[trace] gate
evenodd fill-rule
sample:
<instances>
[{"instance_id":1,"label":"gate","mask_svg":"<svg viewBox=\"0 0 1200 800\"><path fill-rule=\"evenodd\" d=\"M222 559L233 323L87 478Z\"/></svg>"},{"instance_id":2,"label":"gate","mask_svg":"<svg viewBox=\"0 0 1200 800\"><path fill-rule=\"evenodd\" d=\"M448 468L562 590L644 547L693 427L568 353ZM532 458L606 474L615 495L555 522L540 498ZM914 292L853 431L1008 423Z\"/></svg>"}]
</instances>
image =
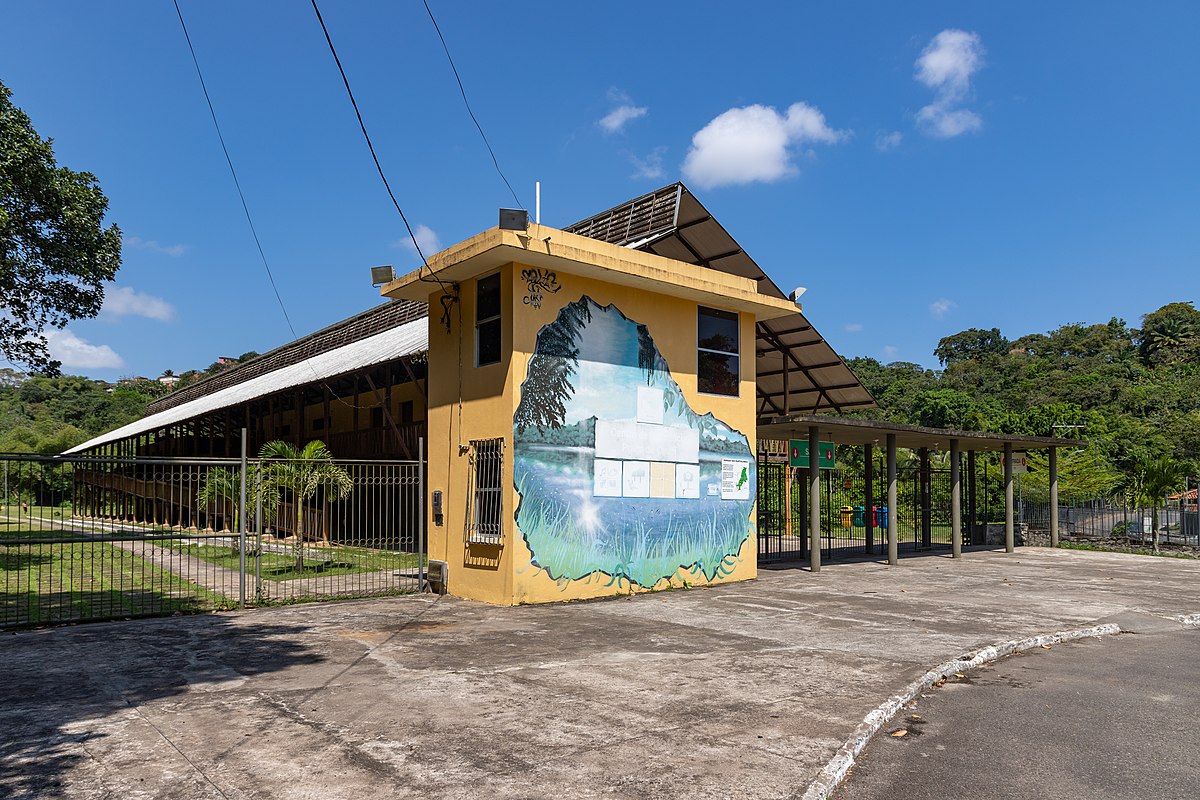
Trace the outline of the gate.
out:
<instances>
[{"instance_id":1,"label":"gate","mask_svg":"<svg viewBox=\"0 0 1200 800\"><path fill-rule=\"evenodd\" d=\"M337 461L320 464L272 459L247 461L244 475L241 460L194 460L125 458L0 456L0 627L148 616L298 601L413 593L425 586L424 492L421 462L379 461Z\"/></svg>"},{"instance_id":2,"label":"gate","mask_svg":"<svg viewBox=\"0 0 1200 800\"><path fill-rule=\"evenodd\" d=\"M861 471L844 468L820 471L821 510L821 546L823 562L886 555L888 512L886 505L886 465L882 458L874 465L871 508L866 507L867 487ZM759 564L805 560L809 557L808 468L789 468L786 454L785 443L759 441L758 480L758 558ZM897 471L897 538L899 552L929 552L950 547L951 486L949 470L906 466ZM970 536L964 521L963 544L970 544ZM868 537L867 519L875 523Z\"/></svg>"}]
</instances>

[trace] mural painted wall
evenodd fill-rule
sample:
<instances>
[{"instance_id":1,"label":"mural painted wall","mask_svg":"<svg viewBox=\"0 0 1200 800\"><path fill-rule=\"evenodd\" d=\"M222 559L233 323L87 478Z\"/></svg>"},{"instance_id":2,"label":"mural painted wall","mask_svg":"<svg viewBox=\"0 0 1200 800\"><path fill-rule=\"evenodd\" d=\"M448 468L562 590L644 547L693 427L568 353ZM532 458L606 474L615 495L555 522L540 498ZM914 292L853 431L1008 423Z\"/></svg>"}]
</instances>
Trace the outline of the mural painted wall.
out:
<instances>
[{"instance_id":1,"label":"mural painted wall","mask_svg":"<svg viewBox=\"0 0 1200 800\"><path fill-rule=\"evenodd\" d=\"M651 587L684 571L699 583L730 575L750 533L756 486L755 463L748 438L710 414L699 415L691 408L644 324L626 318L615 305L601 306L586 295L562 308L556 319L539 330L514 418L514 482L518 497L516 523L537 567L561 584L607 575L607 585Z\"/></svg>"}]
</instances>

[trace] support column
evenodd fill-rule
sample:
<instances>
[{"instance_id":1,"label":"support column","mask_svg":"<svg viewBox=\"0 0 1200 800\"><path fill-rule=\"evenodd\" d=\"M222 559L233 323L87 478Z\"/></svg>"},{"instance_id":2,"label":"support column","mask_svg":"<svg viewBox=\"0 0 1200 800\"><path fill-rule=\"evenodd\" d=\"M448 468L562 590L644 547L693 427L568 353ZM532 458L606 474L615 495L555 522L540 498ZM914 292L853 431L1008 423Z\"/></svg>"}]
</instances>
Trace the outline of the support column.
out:
<instances>
[{"instance_id":1,"label":"support column","mask_svg":"<svg viewBox=\"0 0 1200 800\"><path fill-rule=\"evenodd\" d=\"M959 439L950 439L951 489L951 532L952 558L961 558L962 535L961 528L961 473Z\"/></svg>"},{"instance_id":2,"label":"support column","mask_svg":"<svg viewBox=\"0 0 1200 800\"><path fill-rule=\"evenodd\" d=\"M887 534L888 565L898 565L897 512L897 489L896 438L895 434L887 434L886 440L887 452L887 515L888 519Z\"/></svg>"},{"instance_id":3,"label":"support column","mask_svg":"<svg viewBox=\"0 0 1200 800\"><path fill-rule=\"evenodd\" d=\"M1059 547L1059 513L1058 480L1057 447L1049 447L1049 509L1050 547Z\"/></svg>"},{"instance_id":4,"label":"support column","mask_svg":"<svg viewBox=\"0 0 1200 800\"><path fill-rule=\"evenodd\" d=\"M1011 442L1004 442L1004 476L1005 498L1005 553L1014 553L1014 492L1013 469L1013 450Z\"/></svg>"},{"instance_id":5,"label":"support column","mask_svg":"<svg viewBox=\"0 0 1200 800\"><path fill-rule=\"evenodd\" d=\"M810 570L815 573L820 571L821 565L821 545L819 459L819 428L815 426L809 426L809 524L810 546Z\"/></svg>"},{"instance_id":6,"label":"support column","mask_svg":"<svg viewBox=\"0 0 1200 800\"><path fill-rule=\"evenodd\" d=\"M865 549L867 554L872 554L874 550L874 540L875 528L873 516L874 498L874 485L873 445L868 444L864 446L864 478L865 482L864 503Z\"/></svg>"}]
</instances>

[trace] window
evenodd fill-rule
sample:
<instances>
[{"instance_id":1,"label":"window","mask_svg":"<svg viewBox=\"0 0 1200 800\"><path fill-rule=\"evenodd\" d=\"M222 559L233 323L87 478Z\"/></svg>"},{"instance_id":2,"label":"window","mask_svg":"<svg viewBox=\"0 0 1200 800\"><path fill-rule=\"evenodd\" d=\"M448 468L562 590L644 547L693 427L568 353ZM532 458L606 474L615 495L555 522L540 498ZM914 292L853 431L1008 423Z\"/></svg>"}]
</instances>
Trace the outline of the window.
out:
<instances>
[{"instance_id":1,"label":"window","mask_svg":"<svg viewBox=\"0 0 1200 800\"><path fill-rule=\"evenodd\" d=\"M403 401L400 405L400 412L401 424L410 425L414 423L414 405L413 401Z\"/></svg>"},{"instance_id":2,"label":"window","mask_svg":"<svg viewBox=\"0 0 1200 800\"><path fill-rule=\"evenodd\" d=\"M503 502L504 438L470 440L469 480L471 484L467 497L472 506L467 514L468 541L472 543L503 544Z\"/></svg>"},{"instance_id":3,"label":"window","mask_svg":"<svg viewBox=\"0 0 1200 800\"><path fill-rule=\"evenodd\" d=\"M384 419L383 408L378 406L370 408L371 428L384 428Z\"/></svg>"},{"instance_id":4,"label":"window","mask_svg":"<svg viewBox=\"0 0 1200 800\"><path fill-rule=\"evenodd\" d=\"M497 273L478 279L476 286L476 366L498 363L501 359L501 275Z\"/></svg>"},{"instance_id":5,"label":"window","mask_svg":"<svg viewBox=\"0 0 1200 800\"><path fill-rule=\"evenodd\" d=\"M736 313L702 307L698 308L698 392L738 397L739 391L739 342L738 317Z\"/></svg>"},{"instance_id":6,"label":"window","mask_svg":"<svg viewBox=\"0 0 1200 800\"><path fill-rule=\"evenodd\" d=\"M319 430L323 430L325 427L325 420L322 416L312 419L311 426L314 431Z\"/></svg>"}]
</instances>

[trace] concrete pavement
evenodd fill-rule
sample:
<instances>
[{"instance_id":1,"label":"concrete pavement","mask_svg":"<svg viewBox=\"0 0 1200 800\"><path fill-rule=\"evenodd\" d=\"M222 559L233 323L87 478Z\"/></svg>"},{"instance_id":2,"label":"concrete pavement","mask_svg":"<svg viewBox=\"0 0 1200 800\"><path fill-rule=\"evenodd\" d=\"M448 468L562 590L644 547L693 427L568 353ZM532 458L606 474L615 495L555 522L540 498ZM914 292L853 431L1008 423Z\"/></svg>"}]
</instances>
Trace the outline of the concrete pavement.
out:
<instances>
[{"instance_id":1,"label":"concrete pavement","mask_svg":"<svg viewBox=\"0 0 1200 800\"><path fill-rule=\"evenodd\" d=\"M939 556L904 559L897 569L874 563L830 564L817 576L798 570L767 570L756 582L607 601L501 609L447 598L408 597L30 631L0 636L0 795L15 797L293 798L529 797L671 797L699 792L718 797L763 798L800 796L871 710L932 667L999 641L1088 626L1134 613L1163 621L1200 613L1200 561L1022 547L1015 555L972 551L959 561Z\"/></svg>"}]
</instances>

